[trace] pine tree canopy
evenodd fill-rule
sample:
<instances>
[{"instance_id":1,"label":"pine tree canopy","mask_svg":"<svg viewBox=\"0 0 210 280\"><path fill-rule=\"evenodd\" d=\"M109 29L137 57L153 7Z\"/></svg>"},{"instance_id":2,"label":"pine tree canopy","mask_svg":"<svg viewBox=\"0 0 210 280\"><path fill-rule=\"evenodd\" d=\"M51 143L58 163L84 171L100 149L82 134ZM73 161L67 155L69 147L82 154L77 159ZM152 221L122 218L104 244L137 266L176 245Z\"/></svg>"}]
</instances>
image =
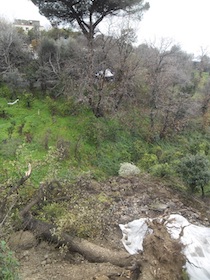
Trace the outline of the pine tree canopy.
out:
<instances>
[{"instance_id":1,"label":"pine tree canopy","mask_svg":"<svg viewBox=\"0 0 210 280\"><path fill-rule=\"evenodd\" d=\"M31 0L39 9L40 13L50 20L54 24L64 23L68 23L72 24L76 22L79 26L84 35L88 38L93 38L95 29L98 25L105 17L109 16L118 15L120 12L124 14L131 14L136 13L141 16L143 12L149 9L149 3L144 3L144 0Z\"/></svg>"}]
</instances>

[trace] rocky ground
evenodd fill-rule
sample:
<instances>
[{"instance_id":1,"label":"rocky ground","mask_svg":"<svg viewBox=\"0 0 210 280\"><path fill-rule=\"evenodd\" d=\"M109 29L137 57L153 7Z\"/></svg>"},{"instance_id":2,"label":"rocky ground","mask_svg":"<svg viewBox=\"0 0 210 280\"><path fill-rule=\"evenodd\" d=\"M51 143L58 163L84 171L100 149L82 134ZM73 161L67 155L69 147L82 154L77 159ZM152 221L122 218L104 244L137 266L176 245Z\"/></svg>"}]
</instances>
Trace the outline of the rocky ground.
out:
<instances>
[{"instance_id":1,"label":"rocky ground","mask_svg":"<svg viewBox=\"0 0 210 280\"><path fill-rule=\"evenodd\" d=\"M135 272L138 270L134 267L118 267L108 263L90 263L77 253L73 253L65 250L65 247L57 248L54 244L49 244L45 241L38 242L32 233L20 231L11 236L10 241L11 248L15 251L20 263L20 272L23 280L61 279L65 280L69 279L74 280L115 280L113 279L151 280L155 279L168 280L186 279L182 270L185 260L181 252L181 245L170 238L164 227L161 224L155 223L151 225L155 233L147 236L144 242L144 252L136 256L140 264L140 274ZM103 235L95 237L92 241L102 246L115 250L124 250L121 240L122 236L118 225L121 223L126 223L138 218L147 217L153 218L174 213L182 215L192 223L199 225L210 226L210 209L208 200L202 200L184 195L176 190L157 181L152 180L146 174L140 177L126 178L116 177L104 183L98 183L93 181L89 181L86 187L86 192L93 196L96 193L102 192L115 199L110 203L106 203L109 210L109 216L104 219L106 228Z\"/></svg>"}]
</instances>

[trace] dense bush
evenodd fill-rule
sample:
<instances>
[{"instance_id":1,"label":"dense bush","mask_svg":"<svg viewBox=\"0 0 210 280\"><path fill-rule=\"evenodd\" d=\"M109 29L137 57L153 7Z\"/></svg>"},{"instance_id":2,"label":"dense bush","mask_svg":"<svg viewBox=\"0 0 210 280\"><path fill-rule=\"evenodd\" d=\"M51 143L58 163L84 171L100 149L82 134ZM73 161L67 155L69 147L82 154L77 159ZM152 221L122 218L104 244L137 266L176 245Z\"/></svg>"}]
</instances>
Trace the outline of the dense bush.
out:
<instances>
[{"instance_id":1,"label":"dense bush","mask_svg":"<svg viewBox=\"0 0 210 280\"><path fill-rule=\"evenodd\" d=\"M2 85L0 88L0 96L6 98L7 98L8 102L10 100L11 96L11 91L7 85Z\"/></svg>"},{"instance_id":2,"label":"dense bush","mask_svg":"<svg viewBox=\"0 0 210 280\"><path fill-rule=\"evenodd\" d=\"M196 191L196 189L200 187L202 191L202 195L204 196L204 188L208 183L210 180L209 160L208 160L206 156L198 154L194 155L190 154L192 155L188 155L181 160L177 166L177 170L178 172L181 176L183 180L187 185L190 189L192 193Z\"/></svg>"},{"instance_id":3,"label":"dense bush","mask_svg":"<svg viewBox=\"0 0 210 280\"><path fill-rule=\"evenodd\" d=\"M98 119L94 117L90 118L88 123L87 124L86 131L85 135L87 140L90 144L99 145L104 141L116 142L118 139L119 132L121 129L120 124L116 121L110 120L106 120Z\"/></svg>"},{"instance_id":4,"label":"dense bush","mask_svg":"<svg viewBox=\"0 0 210 280\"><path fill-rule=\"evenodd\" d=\"M157 164L151 167L151 174L158 177L171 177L169 176L173 174L173 171L171 167L168 163L164 163L160 164Z\"/></svg>"},{"instance_id":5,"label":"dense bush","mask_svg":"<svg viewBox=\"0 0 210 280\"><path fill-rule=\"evenodd\" d=\"M139 162L140 166L147 171L149 171L152 166L158 164L158 158L155 154L145 153Z\"/></svg>"},{"instance_id":6,"label":"dense bush","mask_svg":"<svg viewBox=\"0 0 210 280\"><path fill-rule=\"evenodd\" d=\"M55 115L63 117L68 116L73 116L78 115L78 114L86 109L84 105L82 104L78 105L72 97L72 99L68 99L54 100L52 98L48 97L46 98L48 103L49 109L52 115L55 116Z\"/></svg>"}]
</instances>

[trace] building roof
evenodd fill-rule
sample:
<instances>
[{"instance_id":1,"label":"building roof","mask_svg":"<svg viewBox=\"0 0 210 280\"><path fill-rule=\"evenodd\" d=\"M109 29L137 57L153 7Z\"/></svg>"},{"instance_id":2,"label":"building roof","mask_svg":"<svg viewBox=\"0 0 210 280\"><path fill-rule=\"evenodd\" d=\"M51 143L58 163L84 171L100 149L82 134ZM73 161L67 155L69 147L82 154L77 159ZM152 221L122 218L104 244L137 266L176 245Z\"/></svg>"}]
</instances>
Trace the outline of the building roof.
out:
<instances>
[{"instance_id":1,"label":"building roof","mask_svg":"<svg viewBox=\"0 0 210 280\"><path fill-rule=\"evenodd\" d=\"M15 19L14 21L14 25L17 26L27 26L40 27L40 21L36 20L29 20L19 19Z\"/></svg>"}]
</instances>

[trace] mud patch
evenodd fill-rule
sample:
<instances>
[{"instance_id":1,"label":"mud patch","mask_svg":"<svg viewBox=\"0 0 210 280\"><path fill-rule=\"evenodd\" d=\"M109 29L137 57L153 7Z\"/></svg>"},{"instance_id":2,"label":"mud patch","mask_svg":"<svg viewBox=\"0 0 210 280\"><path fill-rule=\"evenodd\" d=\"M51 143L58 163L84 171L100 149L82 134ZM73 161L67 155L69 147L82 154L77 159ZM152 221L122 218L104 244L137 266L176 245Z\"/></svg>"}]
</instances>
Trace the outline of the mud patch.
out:
<instances>
[{"instance_id":1,"label":"mud patch","mask_svg":"<svg viewBox=\"0 0 210 280\"><path fill-rule=\"evenodd\" d=\"M138 279L146 280L159 279L166 280L170 280L168 279L174 280L183 279L183 267L185 263L185 258L181 252L182 250L182 246L177 240L171 239L170 235L169 235L165 226L157 221L154 221L149 224L149 227L153 229L153 233L151 235L147 235L144 240L143 245L144 249L143 256L144 261L143 261L141 277Z\"/></svg>"}]
</instances>

